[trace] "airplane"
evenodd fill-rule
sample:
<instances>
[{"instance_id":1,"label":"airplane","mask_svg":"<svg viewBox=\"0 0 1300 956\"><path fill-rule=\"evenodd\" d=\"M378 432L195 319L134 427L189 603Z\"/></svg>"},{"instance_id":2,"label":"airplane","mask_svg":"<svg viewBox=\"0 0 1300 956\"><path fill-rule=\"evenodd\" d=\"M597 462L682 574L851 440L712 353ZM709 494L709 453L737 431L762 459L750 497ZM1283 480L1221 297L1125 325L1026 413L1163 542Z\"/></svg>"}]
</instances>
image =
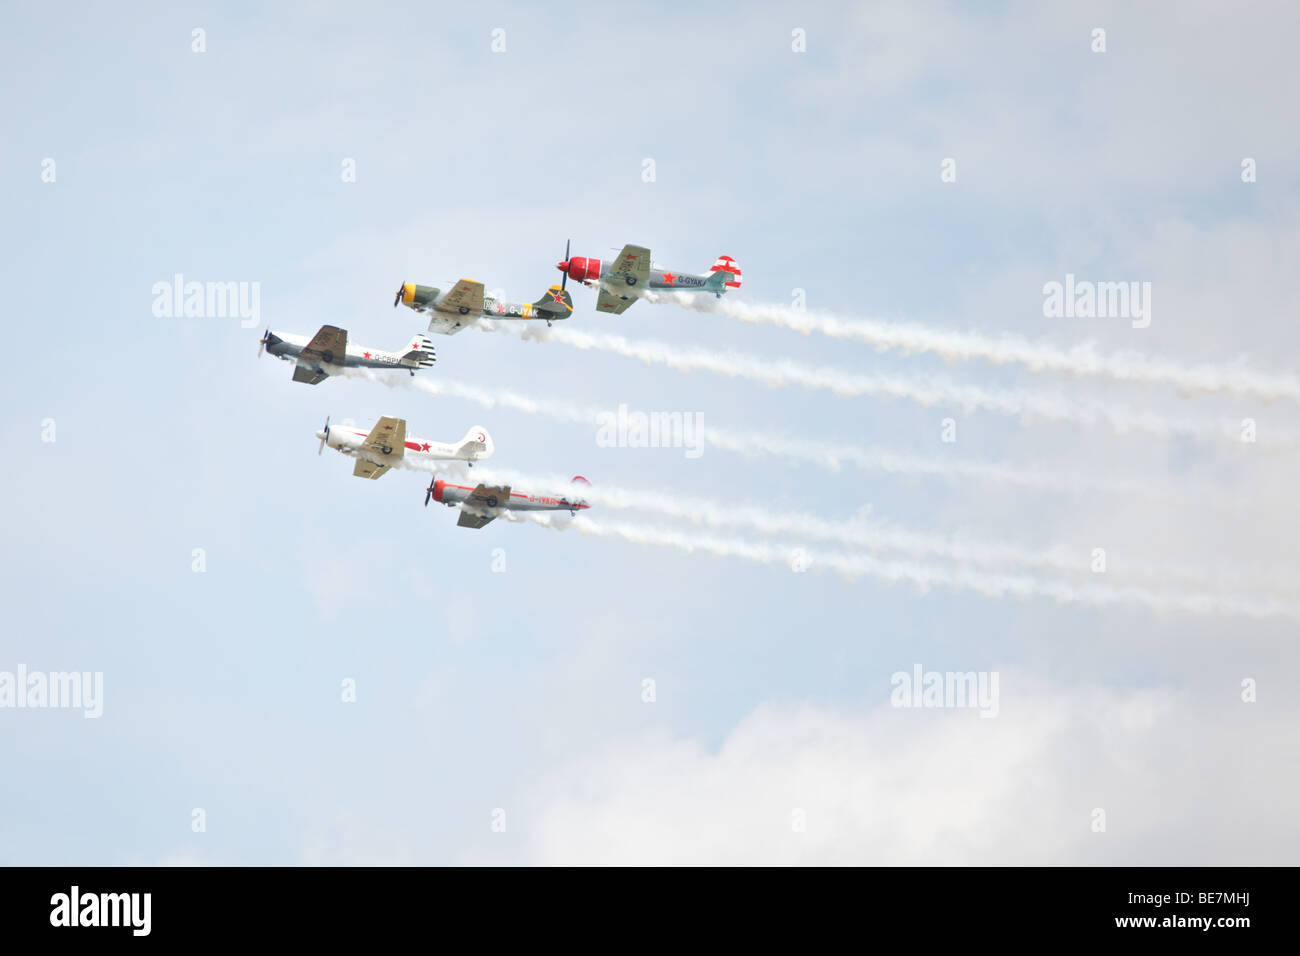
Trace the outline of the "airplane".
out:
<instances>
[{"instance_id":1,"label":"airplane","mask_svg":"<svg viewBox=\"0 0 1300 956\"><path fill-rule=\"evenodd\" d=\"M528 495L514 492L509 485L491 486L481 483L473 487L456 484L435 478L427 489L424 503L426 507L431 499L450 507L460 506L459 527L480 528L489 523L505 511L568 511L572 515L591 506L577 495ZM588 480L580 475L572 478L572 483L590 487Z\"/></svg>"},{"instance_id":2,"label":"airplane","mask_svg":"<svg viewBox=\"0 0 1300 956\"><path fill-rule=\"evenodd\" d=\"M600 259L584 257L570 257L567 241L565 259L557 263L557 268L567 277L599 289L597 311L621 315L644 290L696 290L713 293L720 298L728 289L739 289L741 285L741 271L733 258L721 255L706 276L663 269L652 262L650 250L636 245L625 245L613 263L606 264Z\"/></svg>"},{"instance_id":3,"label":"airplane","mask_svg":"<svg viewBox=\"0 0 1300 956\"><path fill-rule=\"evenodd\" d=\"M400 285L394 300L394 307L403 304L421 314L430 315L428 332L452 335L471 325L480 318L507 319L544 319L549 326L552 321L568 318L573 310L573 301L562 284L551 286L543 297L533 304L516 304L485 296L483 283L462 278L445 295L436 287L407 283Z\"/></svg>"},{"instance_id":4,"label":"airplane","mask_svg":"<svg viewBox=\"0 0 1300 956\"><path fill-rule=\"evenodd\" d=\"M354 476L376 480L407 456L414 460L464 460L472 467L474 461L487 459L494 453L494 444L488 432L481 426L473 426L457 444L431 442L407 436L405 419L382 416L369 433L347 426L331 427L327 416L324 427L315 433L320 440L318 456L327 445L357 459L353 471Z\"/></svg>"},{"instance_id":5,"label":"airplane","mask_svg":"<svg viewBox=\"0 0 1300 956\"><path fill-rule=\"evenodd\" d=\"M432 341L422 334L415 335L406 350L390 352L348 344L346 330L325 324L312 338L266 330L259 346L259 358L263 350L285 361L297 360L293 381L314 385L345 367L388 368L405 368L414 376L415 370L432 367L436 359Z\"/></svg>"}]
</instances>

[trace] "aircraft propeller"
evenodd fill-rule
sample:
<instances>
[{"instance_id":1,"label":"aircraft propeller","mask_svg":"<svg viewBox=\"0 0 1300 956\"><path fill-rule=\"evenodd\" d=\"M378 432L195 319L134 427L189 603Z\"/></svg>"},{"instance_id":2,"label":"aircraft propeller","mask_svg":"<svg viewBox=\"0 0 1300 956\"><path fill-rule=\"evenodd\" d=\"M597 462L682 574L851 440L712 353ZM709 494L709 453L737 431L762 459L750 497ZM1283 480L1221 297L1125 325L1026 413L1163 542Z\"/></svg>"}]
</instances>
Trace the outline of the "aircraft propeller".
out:
<instances>
[{"instance_id":1,"label":"aircraft propeller","mask_svg":"<svg viewBox=\"0 0 1300 956\"><path fill-rule=\"evenodd\" d=\"M399 287L396 293L393 305L395 309L400 302L403 296L406 283L404 281Z\"/></svg>"},{"instance_id":2,"label":"aircraft propeller","mask_svg":"<svg viewBox=\"0 0 1300 956\"><path fill-rule=\"evenodd\" d=\"M320 445L318 448L318 456L322 453L325 445L328 439L330 429L329 424L329 416L327 416L323 431L323 436L321 440Z\"/></svg>"},{"instance_id":3,"label":"aircraft propeller","mask_svg":"<svg viewBox=\"0 0 1300 956\"><path fill-rule=\"evenodd\" d=\"M269 327L259 342L259 346L258 357L261 357L270 335Z\"/></svg>"},{"instance_id":4,"label":"aircraft propeller","mask_svg":"<svg viewBox=\"0 0 1300 956\"><path fill-rule=\"evenodd\" d=\"M570 261L570 249L571 239L566 239L566 250L564 260L565 264ZM567 290L567 285L568 271L567 269L562 272L562 290Z\"/></svg>"},{"instance_id":5,"label":"aircraft propeller","mask_svg":"<svg viewBox=\"0 0 1300 956\"><path fill-rule=\"evenodd\" d=\"M424 506L427 507L435 491L436 475L431 480L431 482L427 490L424 502Z\"/></svg>"}]
</instances>

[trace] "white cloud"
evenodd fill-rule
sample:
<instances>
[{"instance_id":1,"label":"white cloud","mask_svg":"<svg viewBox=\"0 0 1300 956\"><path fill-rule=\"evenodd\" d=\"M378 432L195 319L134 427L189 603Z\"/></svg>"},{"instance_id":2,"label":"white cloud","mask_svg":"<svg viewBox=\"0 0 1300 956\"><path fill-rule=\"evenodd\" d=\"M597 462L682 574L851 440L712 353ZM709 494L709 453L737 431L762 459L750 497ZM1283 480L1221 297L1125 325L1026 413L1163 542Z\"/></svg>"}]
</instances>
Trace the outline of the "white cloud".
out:
<instances>
[{"instance_id":1,"label":"white cloud","mask_svg":"<svg viewBox=\"0 0 1300 956\"><path fill-rule=\"evenodd\" d=\"M857 712L812 705L761 706L737 725L715 752L693 739L646 739L573 764L535 788L524 861L543 864L1139 864L1280 863L1294 860L1300 835L1291 810L1300 746L1294 735L1269 729L1295 720L1264 719L1267 704L1242 704L1231 681L1202 694L1156 689L1122 691L1057 689L1016 674L1002 674L1002 713L987 721L972 711L895 709L886 704ZM1106 833L1091 831L1094 807L1106 812ZM806 813L806 832L794 832L792 813Z\"/></svg>"}]
</instances>

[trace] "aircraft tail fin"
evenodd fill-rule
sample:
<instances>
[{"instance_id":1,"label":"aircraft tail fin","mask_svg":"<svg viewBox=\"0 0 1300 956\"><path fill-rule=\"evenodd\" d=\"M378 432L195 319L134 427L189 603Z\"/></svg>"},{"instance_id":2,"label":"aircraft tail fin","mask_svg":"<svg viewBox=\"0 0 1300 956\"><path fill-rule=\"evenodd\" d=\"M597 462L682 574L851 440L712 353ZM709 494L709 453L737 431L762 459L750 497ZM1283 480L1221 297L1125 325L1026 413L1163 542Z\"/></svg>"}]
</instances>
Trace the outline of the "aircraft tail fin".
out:
<instances>
[{"instance_id":1,"label":"aircraft tail fin","mask_svg":"<svg viewBox=\"0 0 1300 956\"><path fill-rule=\"evenodd\" d=\"M474 425L466 434L456 448L457 457L469 461L483 460L491 457L494 452L494 443L490 434L485 428L479 425Z\"/></svg>"},{"instance_id":2,"label":"aircraft tail fin","mask_svg":"<svg viewBox=\"0 0 1300 956\"><path fill-rule=\"evenodd\" d=\"M734 259L726 255L718 257L710 271L710 281L707 287L712 291L723 291L741 288L741 271ZM712 287L721 279L721 286L716 289Z\"/></svg>"},{"instance_id":3,"label":"aircraft tail fin","mask_svg":"<svg viewBox=\"0 0 1300 956\"><path fill-rule=\"evenodd\" d=\"M583 496L583 489L591 487L591 483L588 479L581 475L575 475L571 480L571 484L570 491L565 495L565 499L575 510L590 507Z\"/></svg>"},{"instance_id":4,"label":"aircraft tail fin","mask_svg":"<svg viewBox=\"0 0 1300 956\"><path fill-rule=\"evenodd\" d=\"M426 334L420 333L413 337L413 340L403 356L403 361L412 363L419 368L427 368L432 367L436 360L436 354L432 340Z\"/></svg>"},{"instance_id":5,"label":"aircraft tail fin","mask_svg":"<svg viewBox=\"0 0 1300 956\"><path fill-rule=\"evenodd\" d=\"M573 301L571 295L558 284L552 284L547 291L534 305L534 309L551 318L566 318L573 312Z\"/></svg>"}]
</instances>

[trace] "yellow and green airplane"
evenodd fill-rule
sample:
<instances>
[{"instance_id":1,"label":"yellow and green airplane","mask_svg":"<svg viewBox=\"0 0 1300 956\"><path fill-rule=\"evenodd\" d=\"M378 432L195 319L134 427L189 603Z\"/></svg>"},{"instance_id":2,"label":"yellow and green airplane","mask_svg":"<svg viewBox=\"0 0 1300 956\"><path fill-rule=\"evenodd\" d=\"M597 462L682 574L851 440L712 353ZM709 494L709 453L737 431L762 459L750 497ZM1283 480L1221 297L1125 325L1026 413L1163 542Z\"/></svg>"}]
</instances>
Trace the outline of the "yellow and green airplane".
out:
<instances>
[{"instance_id":1,"label":"yellow and green airplane","mask_svg":"<svg viewBox=\"0 0 1300 956\"><path fill-rule=\"evenodd\" d=\"M404 282L398 289L394 301L394 307L403 304L415 311L429 316L428 332L452 335L482 318L503 319L543 319L549 325L552 321L568 318L573 312L573 302L569 293L559 284L552 285L543 297L533 304L519 304L502 301L485 295L483 283L462 278L445 294L435 287Z\"/></svg>"}]
</instances>

